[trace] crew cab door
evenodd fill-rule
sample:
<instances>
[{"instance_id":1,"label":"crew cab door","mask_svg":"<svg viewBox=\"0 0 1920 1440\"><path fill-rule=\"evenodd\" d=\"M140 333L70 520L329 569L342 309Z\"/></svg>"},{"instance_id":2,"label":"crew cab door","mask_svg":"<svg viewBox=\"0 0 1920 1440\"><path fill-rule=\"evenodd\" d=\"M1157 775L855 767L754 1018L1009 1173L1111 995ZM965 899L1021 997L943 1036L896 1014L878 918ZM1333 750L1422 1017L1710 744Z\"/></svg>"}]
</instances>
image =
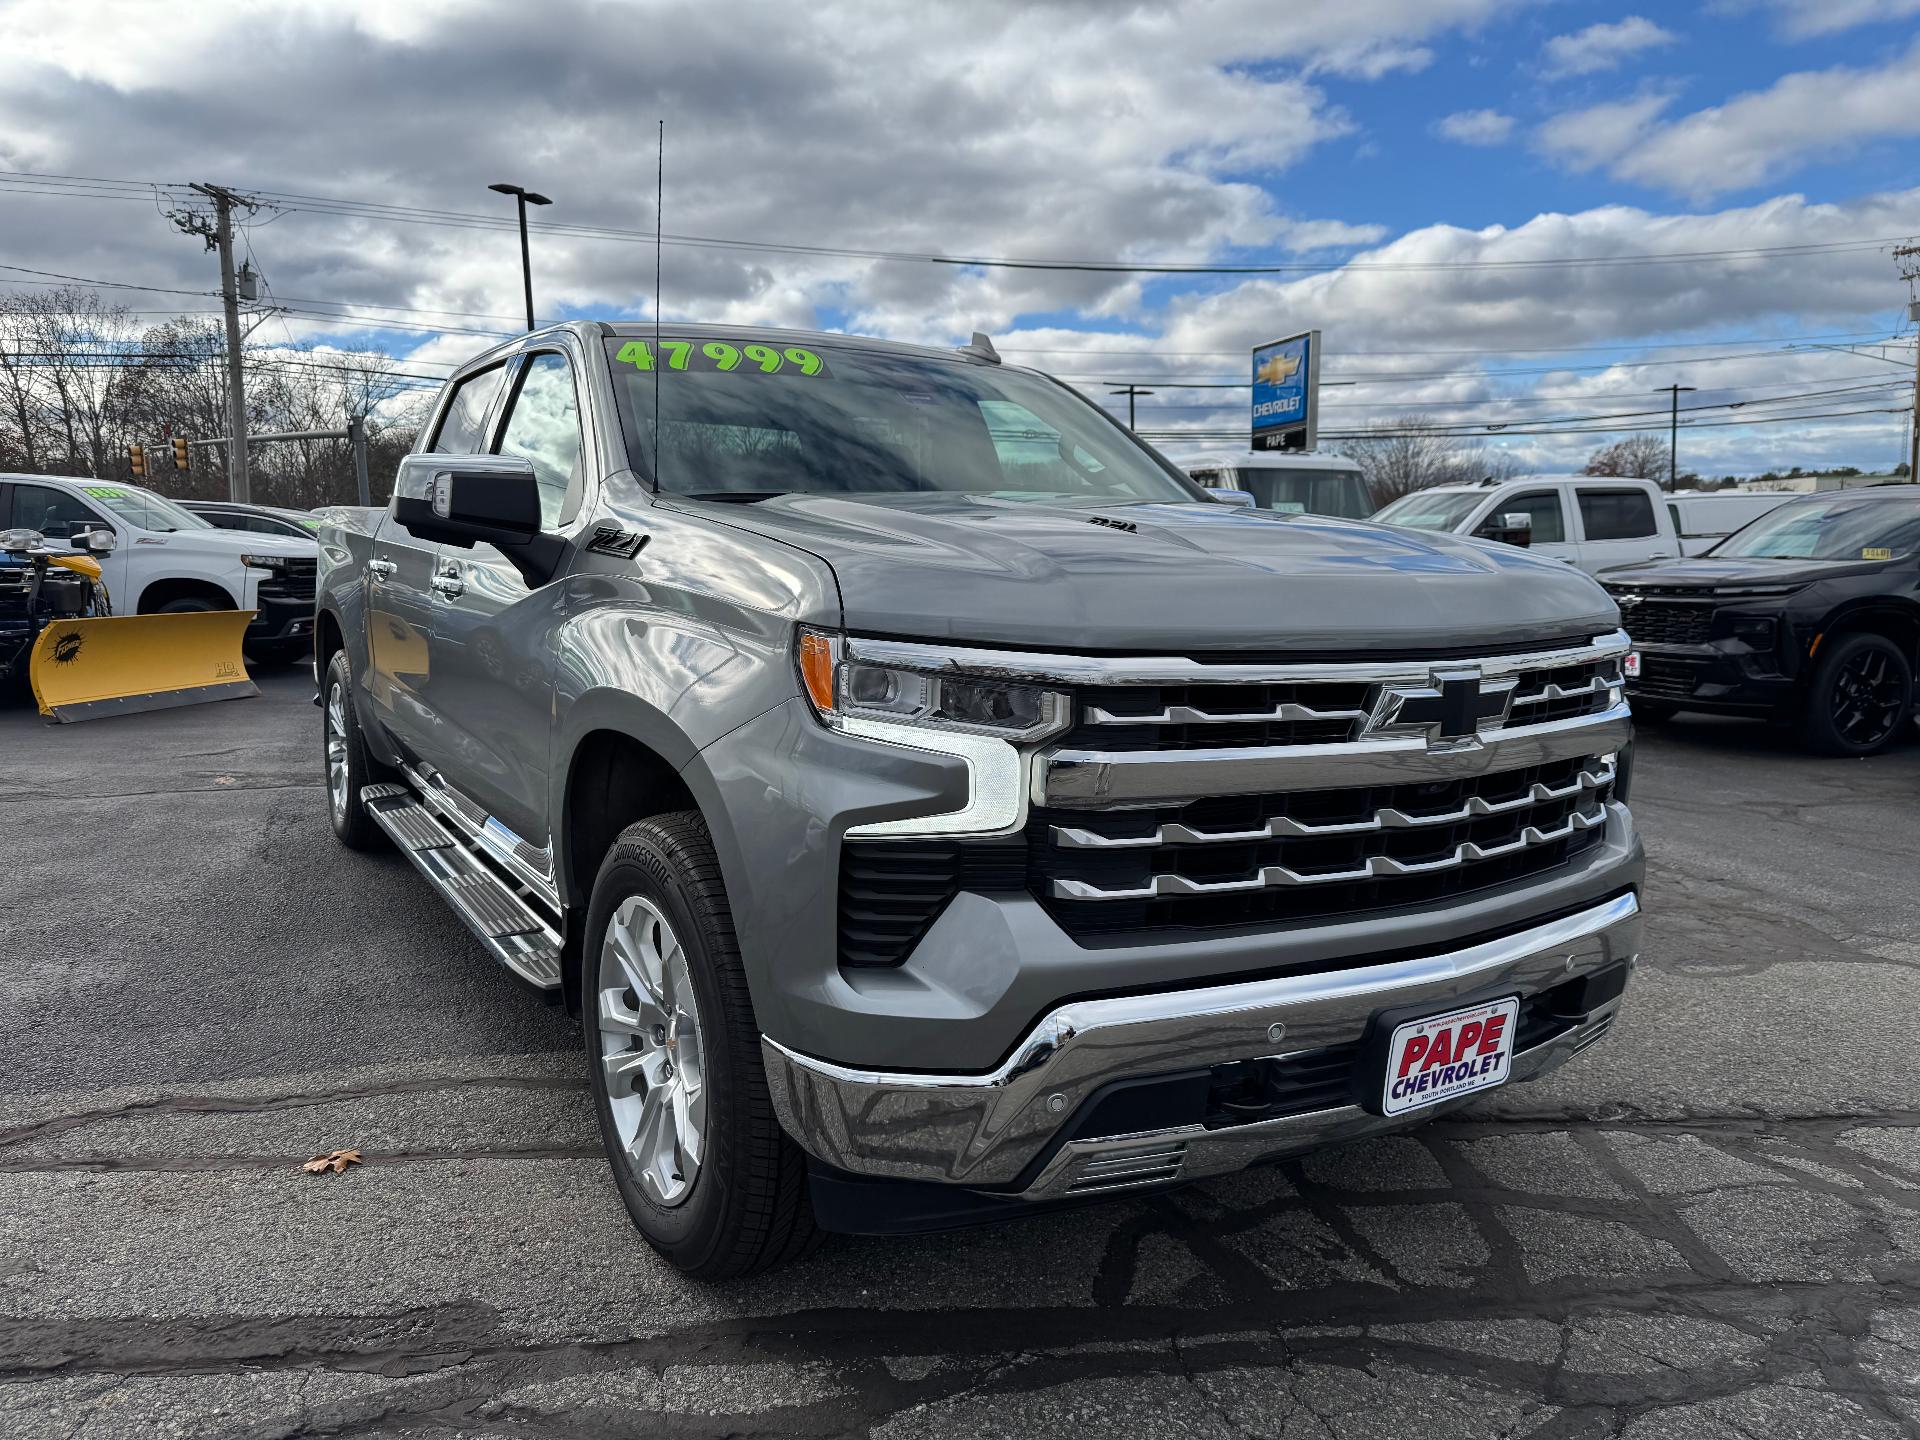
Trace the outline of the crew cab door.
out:
<instances>
[{"instance_id":1,"label":"crew cab door","mask_svg":"<svg viewBox=\"0 0 1920 1440\"><path fill-rule=\"evenodd\" d=\"M538 848L548 845L547 782L552 708L552 635L561 613L562 589L557 576L535 588L497 547L478 541L466 549L447 543L440 548L433 579L432 673L427 692L441 731L447 781L523 840ZM560 536L578 516L586 489L588 460L576 359L557 343L525 354L514 369L504 413L495 423L494 452L529 460L540 487L542 529Z\"/></svg>"},{"instance_id":2,"label":"crew cab door","mask_svg":"<svg viewBox=\"0 0 1920 1440\"><path fill-rule=\"evenodd\" d=\"M1549 484L1528 487L1496 496L1494 504L1480 516L1474 534L1484 537L1488 532L1502 527L1502 516L1519 513L1528 515L1533 526L1528 548L1533 552L1575 563L1578 552L1573 542L1563 486Z\"/></svg>"},{"instance_id":3,"label":"crew cab door","mask_svg":"<svg viewBox=\"0 0 1920 1440\"><path fill-rule=\"evenodd\" d=\"M379 720L412 756L441 764L445 739L433 707L430 681L432 665L433 581L442 546L411 534L389 514L377 531L368 565L369 697ZM503 363L462 378L452 387L434 423L428 452L454 454L475 453L482 449L505 375Z\"/></svg>"},{"instance_id":4,"label":"crew cab door","mask_svg":"<svg viewBox=\"0 0 1920 1440\"><path fill-rule=\"evenodd\" d=\"M1580 531L1578 565L1590 573L1651 559L1667 558L1678 554L1678 548L1667 531L1671 521L1662 524L1663 512L1645 486L1590 486L1575 487Z\"/></svg>"}]
</instances>

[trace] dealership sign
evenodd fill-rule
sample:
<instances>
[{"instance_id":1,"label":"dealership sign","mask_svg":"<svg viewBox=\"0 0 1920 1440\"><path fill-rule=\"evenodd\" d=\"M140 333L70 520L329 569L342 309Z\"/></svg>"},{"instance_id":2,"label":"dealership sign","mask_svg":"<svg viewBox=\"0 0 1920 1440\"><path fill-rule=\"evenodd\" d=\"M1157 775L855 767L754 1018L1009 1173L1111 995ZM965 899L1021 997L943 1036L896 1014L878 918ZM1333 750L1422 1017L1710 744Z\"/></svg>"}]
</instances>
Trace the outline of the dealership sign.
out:
<instances>
[{"instance_id":1,"label":"dealership sign","mask_svg":"<svg viewBox=\"0 0 1920 1440\"><path fill-rule=\"evenodd\" d=\"M1316 447L1320 333L1316 329L1256 347L1252 353L1252 376L1251 447L1256 450L1311 450Z\"/></svg>"}]
</instances>

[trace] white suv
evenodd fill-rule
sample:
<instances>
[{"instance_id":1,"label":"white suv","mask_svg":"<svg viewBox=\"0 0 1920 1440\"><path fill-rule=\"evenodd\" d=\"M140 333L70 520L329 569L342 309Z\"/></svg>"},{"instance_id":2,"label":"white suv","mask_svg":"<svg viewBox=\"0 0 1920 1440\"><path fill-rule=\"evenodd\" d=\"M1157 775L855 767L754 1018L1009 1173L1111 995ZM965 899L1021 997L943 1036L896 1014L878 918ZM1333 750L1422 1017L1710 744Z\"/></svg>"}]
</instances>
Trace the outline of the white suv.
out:
<instances>
[{"instance_id":1,"label":"white suv","mask_svg":"<svg viewBox=\"0 0 1920 1440\"><path fill-rule=\"evenodd\" d=\"M115 613L126 614L231 609L256 610L244 640L250 657L268 662L295 658L311 645L317 548L314 541L220 529L149 490L130 484L38 475L0 474L0 529L25 528L59 540L86 529L112 529L116 548L102 559L103 577Z\"/></svg>"}]
</instances>

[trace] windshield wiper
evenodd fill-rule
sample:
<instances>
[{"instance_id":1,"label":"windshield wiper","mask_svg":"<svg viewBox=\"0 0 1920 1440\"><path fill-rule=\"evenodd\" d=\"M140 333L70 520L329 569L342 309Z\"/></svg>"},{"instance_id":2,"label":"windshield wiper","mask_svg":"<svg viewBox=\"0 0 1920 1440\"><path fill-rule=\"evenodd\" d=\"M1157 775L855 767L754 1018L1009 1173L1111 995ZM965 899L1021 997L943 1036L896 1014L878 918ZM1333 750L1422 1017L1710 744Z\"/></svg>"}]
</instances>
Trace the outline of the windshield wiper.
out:
<instances>
[{"instance_id":1,"label":"windshield wiper","mask_svg":"<svg viewBox=\"0 0 1920 1440\"><path fill-rule=\"evenodd\" d=\"M794 492L775 490L710 490L694 492L683 492L684 498L719 501L743 504L751 504L786 495Z\"/></svg>"}]
</instances>

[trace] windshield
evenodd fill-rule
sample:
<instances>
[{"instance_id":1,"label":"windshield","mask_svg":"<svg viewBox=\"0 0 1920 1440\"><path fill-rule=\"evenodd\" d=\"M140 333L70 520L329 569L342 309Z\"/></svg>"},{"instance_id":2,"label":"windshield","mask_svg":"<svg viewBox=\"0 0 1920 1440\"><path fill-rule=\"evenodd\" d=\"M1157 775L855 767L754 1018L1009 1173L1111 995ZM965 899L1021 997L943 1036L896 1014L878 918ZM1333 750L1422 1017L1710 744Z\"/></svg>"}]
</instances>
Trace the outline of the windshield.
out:
<instances>
[{"instance_id":1,"label":"windshield","mask_svg":"<svg viewBox=\"0 0 1920 1440\"><path fill-rule=\"evenodd\" d=\"M661 490L690 496L749 499L790 492L833 494L965 493L1006 499L1191 501L1200 495L1097 408L1043 377L996 367L839 347L663 338L660 370L655 372L653 340L615 337L606 342L633 466L644 474L653 471L654 380L659 379Z\"/></svg>"},{"instance_id":2,"label":"windshield","mask_svg":"<svg viewBox=\"0 0 1920 1440\"><path fill-rule=\"evenodd\" d=\"M1390 503L1371 517L1380 523L1437 531L1453 531L1478 508L1484 499L1484 492L1473 491L1433 492L1416 491Z\"/></svg>"},{"instance_id":3,"label":"windshield","mask_svg":"<svg viewBox=\"0 0 1920 1440\"><path fill-rule=\"evenodd\" d=\"M1302 513L1358 519L1368 518L1372 510L1363 476L1355 472L1240 468L1235 471L1238 486L1254 496L1256 507L1286 513Z\"/></svg>"},{"instance_id":4,"label":"windshield","mask_svg":"<svg viewBox=\"0 0 1920 1440\"><path fill-rule=\"evenodd\" d=\"M171 501L150 492L135 488L118 486L88 486L82 488L89 498L107 507L119 518L137 528L162 532L216 528L203 519L190 513Z\"/></svg>"},{"instance_id":5,"label":"windshield","mask_svg":"<svg viewBox=\"0 0 1920 1440\"><path fill-rule=\"evenodd\" d=\"M1789 502L1754 520L1707 552L1720 558L1797 558L1819 560L1887 560L1920 548L1920 496L1883 494L1836 496Z\"/></svg>"}]
</instances>

